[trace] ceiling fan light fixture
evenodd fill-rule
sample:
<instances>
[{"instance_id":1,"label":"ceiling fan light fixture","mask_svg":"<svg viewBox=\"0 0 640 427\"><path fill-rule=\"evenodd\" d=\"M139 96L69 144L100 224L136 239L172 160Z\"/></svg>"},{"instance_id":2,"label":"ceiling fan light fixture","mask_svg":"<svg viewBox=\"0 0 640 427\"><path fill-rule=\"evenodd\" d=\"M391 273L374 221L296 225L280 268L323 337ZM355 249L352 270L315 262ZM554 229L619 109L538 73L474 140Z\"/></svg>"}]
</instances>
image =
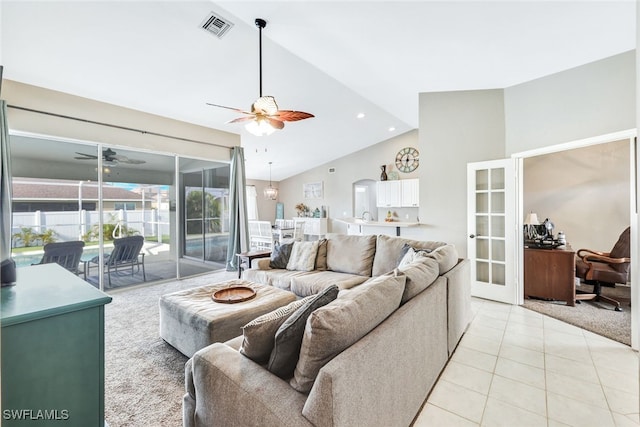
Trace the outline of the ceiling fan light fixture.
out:
<instances>
[{"instance_id":1,"label":"ceiling fan light fixture","mask_svg":"<svg viewBox=\"0 0 640 427\"><path fill-rule=\"evenodd\" d=\"M250 133L256 136L267 136L272 134L276 129L270 125L267 121L263 120L256 119L249 122L245 125L245 129Z\"/></svg>"},{"instance_id":2,"label":"ceiling fan light fixture","mask_svg":"<svg viewBox=\"0 0 640 427\"><path fill-rule=\"evenodd\" d=\"M248 131L254 135L259 136L264 136L269 135L275 131L283 129L285 121L298 121L314 117L314 115L306 112L291 110L279 110L278 106L273 96L263 96L262 87L262 31L266 26L267 22L264 19L256 18L255 23L259 30L259 98L252 105L250 111L240 109L212 103L206 103L209 105L235 111L244 114L245 116L231 120L226 123L235 123L252 121L245 126Z\"/></svg>"}]
</instances>

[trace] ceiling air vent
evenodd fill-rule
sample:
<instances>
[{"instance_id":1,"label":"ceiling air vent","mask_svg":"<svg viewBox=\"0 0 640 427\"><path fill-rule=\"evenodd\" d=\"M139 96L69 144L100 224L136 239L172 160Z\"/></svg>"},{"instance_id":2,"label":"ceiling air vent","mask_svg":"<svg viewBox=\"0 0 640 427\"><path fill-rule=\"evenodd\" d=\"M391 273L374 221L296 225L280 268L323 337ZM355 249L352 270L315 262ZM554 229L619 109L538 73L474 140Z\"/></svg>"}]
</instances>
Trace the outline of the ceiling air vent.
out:
<instances>
[{"instance_id":1,"label":"ceiling air vent","mask_svg":"<svg viewBox=\"0 0 640 427\"><path fill-rule=\"evenodd\" d=\"M222 38L234 25L234 24L218 15L213 12L211 12L209 16L205 19L201 25L201 28L213 34L219 38Z\"/></svg>"}]
</instances>

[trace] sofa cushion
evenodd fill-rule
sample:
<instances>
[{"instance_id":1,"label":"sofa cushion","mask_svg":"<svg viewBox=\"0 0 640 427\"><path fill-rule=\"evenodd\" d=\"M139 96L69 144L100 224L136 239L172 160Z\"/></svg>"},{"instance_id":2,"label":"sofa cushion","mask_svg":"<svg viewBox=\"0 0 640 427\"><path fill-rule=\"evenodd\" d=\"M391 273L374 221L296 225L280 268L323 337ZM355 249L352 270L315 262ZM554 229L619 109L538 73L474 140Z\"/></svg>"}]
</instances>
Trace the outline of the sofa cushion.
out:
<instances>
[{"instance_id":1,"label":"sofa cushion","mask_svg":"<svg viewBox=\"0 0 640 427\"><path fill-rule=\"evenodd\" d=\"M401 267L398 267L398 271L404 274L407 278L405 287L401 302L403 304L421 292L428 287L438 278L439 272L439 266L436 260L430 257L422 256L423 257L418 257L412 262Z\"/></svg>"},{"instance_id":2,"label":"sofa cushion","mask_svg":"<svg viewBox=\"0 0 640 427\"><path fill-rule=\"evenodd\" d=\"M373 261L376 248L376 235L365 236L343 235L331 235L327 240L327 268L333 271L358 275L363 276L371 276Z\"/></svg>"},{"instance_id":3,"label":"sofa cushion","mask_svg":"<svg viewBox=\"0 0 640 427\"><path fill-rule=\"evenodd\" d=\"M340 290L344 289L348 289L358 285L366 281L370 277L331 271L316 271L301 275L295 276L291 278L290 287L291 291L300 296L305 296L317 294L326 288L334 284L338 286Z\"/></svg>"},{"instance_id":4,"label":"sofa cushion","mask_svg":"<svg viewBox=\"0 0 640 427\"><path fill-rule=\"evenodd\" d=\"M279 245L275 245L270 257L270 261L269 266L273 269L286 269L291 253L293 242Z\"/></svg>"},{"instance_id":5,"label":"sofa cushion","mask_svg":"<svg viewBox=\"0 0 640 427\"><path fill-rule=\"evenodd\" d=\"M314 310L327 304L336 299L339 291L337 286L334 285L324 290L307 301L287 319L278 329L275 335L274 343L274 347L271 353L267 367L269 371L282 378L290 378L297 364L305 326L308 317Z\"/></svg>"},{"instance_id":6,"label":"sofa cushion","mask_svg":"<svg viewBox=\"0 0 640 427\"><path fill-rule=\"evenodd\" d=\"M290 257L286 267L287 270L306 271L310 271L314 270L318 248L318 241L308 242L300 242L296 241L293 244Z\"/></svg>"},{"instance_id":7,"label":"sofa cushion","mask_svg":"<svg viewBox=\"0 0 640 427\"><path fill-rule=\"evenodd\" d=\"M242 344L239 350L242 354L258 363L267 363L274 346L275 335L280 326L297 310L308 301L311 297L306 298L294 301L269 313L260 316L248 323L242 328L243 336Z\"/></svg>"},{"instance_id":8,"label":"sofa cushion","mask_svg":"<svg viewBox=\"0 0 640 427\"><path fill-rule=\"evenodd\" d=\"M404 289L406 276L393 273L375 278L362 285L341 293L339 298L327 305L316 310L310 315L305 328L298 362L295 368L294 376L290 381L290 385L295 389L301 392L306 393L310 391L321 368L338 354L362 338L383 321L398 308Z\"/></svg>"},{"instance_id":9,"label":"sofa cushion","mask_svg":"<svg viewBox=\"0 0 640 427\"><path fill-rule=\"evenodd\" d=\"M398 237L383 235L378 235L377 237L374 262L373 263L372 276L379 276L389 272L397 267L400 254L405 243L415 249L428 249L433 250L438 247L446 245L446 242L432 241L420 241Z\"/></svg>"},{"instance_id":10,"label":"sofa cushion","mask_svg":"<svg viewBox=\"0 0 640 427\"><path fill-rule=\"evenodd\" d=\"M310 274L312 273L301 271L291 271L283 269L268 269L266 270L250 269L244 271L244 279L255 282L270 285L285 290L290 290L291 286L291 281L293 277Z\"/></svg>"},{"instance_id":11,"label":"sofa cushion","mask_svg":"<svg viewBox=\"0 0 640 427\"><path fill-rule=\"evenodd\" d=\"M315 270L322 271L327 270L327 239L320 239L318 242L318 250L316 258Z\"/></svg>"},{"instance_id":12,"label":"sofa cushion","mask_svg":"<svg viewBox=\"0 0 640 427\"><path fill-rule=\"evenodd\" d=\"M454 245L450 244L446 244L446 245L436 248L426 256L434 259L438 262L439 268L439 275L443 275L450 270L457 264L458 260L458 254L456 249Z\"/></svg>"}]
</instances>

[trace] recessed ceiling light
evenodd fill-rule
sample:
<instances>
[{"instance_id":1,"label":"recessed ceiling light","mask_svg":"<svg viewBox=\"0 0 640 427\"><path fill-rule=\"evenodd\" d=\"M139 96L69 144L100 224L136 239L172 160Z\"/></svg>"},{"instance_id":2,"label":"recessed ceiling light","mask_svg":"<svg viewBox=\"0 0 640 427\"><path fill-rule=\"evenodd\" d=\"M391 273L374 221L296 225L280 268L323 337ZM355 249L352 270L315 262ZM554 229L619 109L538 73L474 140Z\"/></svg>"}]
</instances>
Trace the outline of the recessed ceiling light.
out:
<instances>
[{"instance_id":1,"label":"recessed ceiling light","mask_svg":"<svg viewBox=\"0 0 640 427\"><path fill-rule=\"evenodd\" d=\"M358 119L361 119L365 117L365 114L363 113L359 113L357 116Z\"/></svg>"},{"instance_id":2,"label":"recessed ceiling light","mask_svg":"<svg viewBox=\"0 0 640 427\"><path fill-rule=\"evenodd\" d=\"M388 131L391 132L395 131L396 129L396 128L392 126L390 127L389 127Z\"/></svg>"}]
</instances>

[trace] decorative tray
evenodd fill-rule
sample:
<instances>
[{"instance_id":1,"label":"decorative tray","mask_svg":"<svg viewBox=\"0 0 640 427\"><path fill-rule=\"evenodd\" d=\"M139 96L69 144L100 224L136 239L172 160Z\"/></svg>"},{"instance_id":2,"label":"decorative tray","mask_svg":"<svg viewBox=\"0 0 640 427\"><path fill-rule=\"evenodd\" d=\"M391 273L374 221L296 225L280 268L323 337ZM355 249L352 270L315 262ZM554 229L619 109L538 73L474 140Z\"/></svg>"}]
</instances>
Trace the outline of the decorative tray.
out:
<instances>
[{"instance_id":1,"label":"decorative tray","mask_svg":"<svg viewBox=\"0 0 640 427\"><path fill-rule=\"evenodd\" d=\"M221 303L236 303L246 301L255 297L256 293L252 288L244 286L235 286L215 291L212 295L213 301Z\"/></svg>"}]
</instances>

